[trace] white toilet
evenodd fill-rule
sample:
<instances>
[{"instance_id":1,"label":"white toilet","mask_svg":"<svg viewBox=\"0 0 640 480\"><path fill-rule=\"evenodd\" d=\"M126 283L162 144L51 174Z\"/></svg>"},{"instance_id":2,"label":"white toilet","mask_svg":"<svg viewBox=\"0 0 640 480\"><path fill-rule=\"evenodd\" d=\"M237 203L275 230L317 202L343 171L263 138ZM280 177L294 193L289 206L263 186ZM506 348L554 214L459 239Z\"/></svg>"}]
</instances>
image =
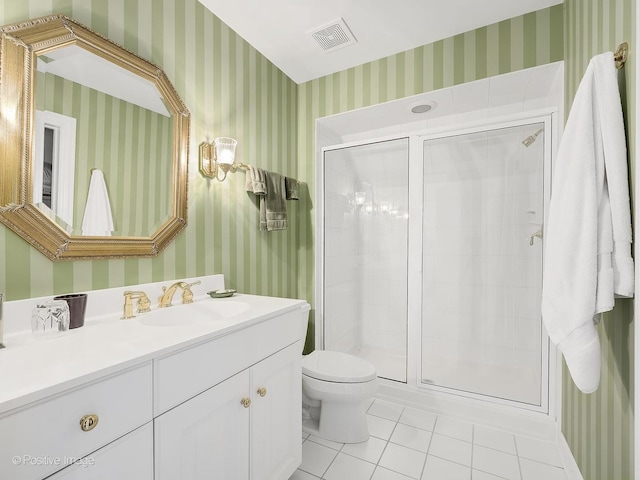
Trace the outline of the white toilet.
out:
<instances>
[{"instance_id":1,"label":"white toilet","mask_svg":"<svg viewBox=\"0 0 640 480\"><path fill-rule=\"evenodd\" d=\"M359 443L368 440L369 436L367 424L366 410L378 387L377 374L374 366L370 363L354 356L339 352L321 350L317 350L302 358L302 375L303 431L324 439L342 443ZM306 333L306 324L303 330Z\"/></svg>"}]
</instances>

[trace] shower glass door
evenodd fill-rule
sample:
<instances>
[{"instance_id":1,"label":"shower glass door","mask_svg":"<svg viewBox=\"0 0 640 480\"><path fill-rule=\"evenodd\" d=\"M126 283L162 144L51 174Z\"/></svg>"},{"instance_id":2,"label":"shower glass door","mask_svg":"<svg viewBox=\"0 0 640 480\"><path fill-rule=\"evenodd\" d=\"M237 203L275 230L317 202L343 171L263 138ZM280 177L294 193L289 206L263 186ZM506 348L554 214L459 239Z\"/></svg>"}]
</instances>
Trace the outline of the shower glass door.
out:
<instances>
[{"instance_id":1,"label":"shower glass door","mask_svg":"<svg viewBox=\"0 0 640 480\"><path fill-rule=\"evenodd\" d=\"M546 408L548 342L541 324L540 302L542 283L542 230L544 214L544 164L545 152L544 123L529 124L424 140L423 284L421 384L457 390L462 394L489 396L542 409Z\"/></svg>"},{"instance_id":2,"label":"shower glass door","mask_svg":"<svg viewBox=\"0 0 640 480\"><path fill-rule=\"evenodd\" d=\"M408 173L409 143L407 138L391 140L324 151L324 170L323 305L324 345L326 349L345 352L367 360L375 365L379 377L406 382L407 346L407 250L408 228Z\"/></svg>"}]
</instances>

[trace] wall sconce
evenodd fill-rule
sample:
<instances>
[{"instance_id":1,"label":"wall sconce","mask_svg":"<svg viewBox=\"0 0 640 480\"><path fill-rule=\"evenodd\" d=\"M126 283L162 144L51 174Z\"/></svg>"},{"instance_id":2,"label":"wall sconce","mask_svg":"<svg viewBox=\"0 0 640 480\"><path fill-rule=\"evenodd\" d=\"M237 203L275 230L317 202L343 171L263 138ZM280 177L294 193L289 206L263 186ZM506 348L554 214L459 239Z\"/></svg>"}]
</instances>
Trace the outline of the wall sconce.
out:
<instances>
[{"instance_id":1,"label":"wall sconce","mask_svg":"<svg viewBox=\"0 0 640 480\"><path fill-rule=\"evenodd\" d=\"M237 143L235 139L224 137L216 137L213 144L206 142L201 143L199 149L199 168L202 175L222 181L225 179L229 170L233 173L240 168L247 169L246 165L235 162L235 154ZM222 178L220 178L220 172L222 172Z\"/></svg>"}]
</instances>

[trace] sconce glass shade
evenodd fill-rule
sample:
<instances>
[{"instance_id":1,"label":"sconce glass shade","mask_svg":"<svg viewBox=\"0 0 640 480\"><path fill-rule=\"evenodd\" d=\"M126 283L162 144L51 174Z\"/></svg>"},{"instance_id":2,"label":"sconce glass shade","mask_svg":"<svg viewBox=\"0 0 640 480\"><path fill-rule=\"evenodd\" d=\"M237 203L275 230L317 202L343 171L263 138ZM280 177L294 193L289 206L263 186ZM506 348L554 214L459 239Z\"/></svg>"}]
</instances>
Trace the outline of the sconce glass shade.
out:
<instances>
[{"instance_id":1,"label":"sconce glass shade","mask_svg":"<svg viewBox=\"0 0 640 480\"><path fill-rule=\"evenodd\" d=\"M239 168L248 168L244 164L235 162L235 155L237 143L235 139L224 137L218 137L211 143L203 142L200 146L200 156L199 161L200 171L204 176L217 179L219 181L223 181L229 171L234 172Z\"/></svg>"},{"instance_id":2,"label":"sconce glass shade","mask_svg":"<svg viewBox=\"0 0 640 480\"><path fill-rule=\"evenodd\" d=\"M232 165L235 160L235 154L237 143L235 139L224 137L219 137L214 139L216 154L216 158L220 166L225 165Z\"/></svg>"}]
</instances>

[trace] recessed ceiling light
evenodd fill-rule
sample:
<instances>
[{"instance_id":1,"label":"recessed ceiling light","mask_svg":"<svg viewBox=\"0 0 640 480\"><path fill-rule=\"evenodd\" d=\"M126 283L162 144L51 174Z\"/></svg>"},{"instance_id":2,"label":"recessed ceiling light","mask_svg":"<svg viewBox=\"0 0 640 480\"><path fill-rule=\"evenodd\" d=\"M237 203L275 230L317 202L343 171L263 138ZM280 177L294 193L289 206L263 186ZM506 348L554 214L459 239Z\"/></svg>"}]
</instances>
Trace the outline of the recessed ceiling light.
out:
<instances>
[{"instance_id":1,"label":"recessed ceiling light","mask_svg":"<svg viewBox=\"0 0 640 480\"><path fill-rule=\"evenodd\" d=\"M432 110L437 106L436 102L422 102L424 103L415 104L411 106L411 112L416 114L420 114L428 112Z\"/></svg>"}]
</instances>

